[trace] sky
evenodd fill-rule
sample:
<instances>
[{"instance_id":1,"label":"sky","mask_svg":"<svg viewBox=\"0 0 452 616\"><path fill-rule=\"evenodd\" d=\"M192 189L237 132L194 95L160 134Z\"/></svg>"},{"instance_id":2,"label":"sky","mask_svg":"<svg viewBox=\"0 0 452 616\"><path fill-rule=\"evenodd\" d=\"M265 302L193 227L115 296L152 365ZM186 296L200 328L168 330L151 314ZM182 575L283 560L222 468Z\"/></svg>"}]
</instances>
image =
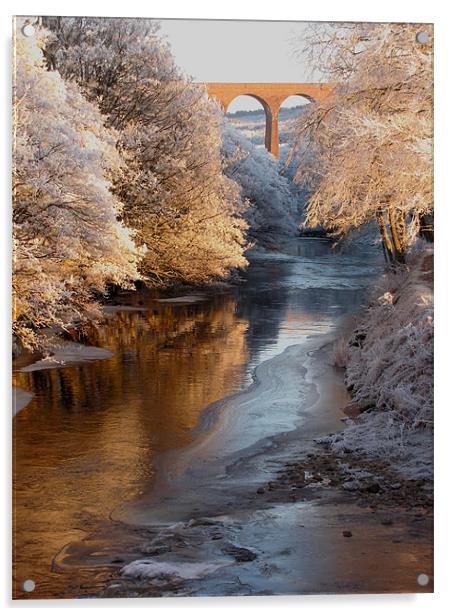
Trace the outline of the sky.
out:
<instances>
[{"instance_id":1,"label":"sky","mask_svg":"<svg viewBox=\"0 0 452 616\"><path fill-rule=\"evenodd\" d=\"M296 49L301 47L306 26L304 22L227 21L221 20L182 20L161 20L161 32L169 40L176 62L184 72L196 81L215 82L296 82L311 81L308 69L296 55ZM260 108L260 103L249 97L240 97L232 102L229 108L230 112L240 109L251 109ZM298 97L291 97L284 106L293 106L304 102Z\"/></svg>"}]
</instances>

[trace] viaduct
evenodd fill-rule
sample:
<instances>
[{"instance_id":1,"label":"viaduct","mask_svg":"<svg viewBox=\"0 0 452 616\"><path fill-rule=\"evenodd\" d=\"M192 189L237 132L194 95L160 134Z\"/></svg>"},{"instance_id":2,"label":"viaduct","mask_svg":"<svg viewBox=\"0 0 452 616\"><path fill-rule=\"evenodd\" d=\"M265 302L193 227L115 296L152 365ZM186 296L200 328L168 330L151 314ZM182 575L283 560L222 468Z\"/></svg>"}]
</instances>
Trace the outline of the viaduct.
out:
<instances>
[{"instance_id":1,"label":"viaduct","mask_svg":"<svg viewBox=\"0 0 452 616\"><path fill-rule=\"evenodd\" d=\"M332 89L331 85L324 83L205 83L209 97L216 99L221 105L226 114L229 105L237 96L248 95L259 101L263 106L266 118L265 141L265 146L277 159L279 156L278 115L280 107L287 97L294 95L299 95L313 102L322 100L328 96Z\"/></svg>"}]
</instances>

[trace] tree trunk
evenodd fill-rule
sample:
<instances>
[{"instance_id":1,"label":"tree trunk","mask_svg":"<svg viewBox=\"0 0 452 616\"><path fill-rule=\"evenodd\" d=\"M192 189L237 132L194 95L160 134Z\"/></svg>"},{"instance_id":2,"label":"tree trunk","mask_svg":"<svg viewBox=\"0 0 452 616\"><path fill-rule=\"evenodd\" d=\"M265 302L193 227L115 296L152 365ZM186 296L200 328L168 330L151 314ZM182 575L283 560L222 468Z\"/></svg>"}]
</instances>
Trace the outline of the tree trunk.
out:
<instances>
[{"instance_id":1,"label":"tree trunk","mask_svg":"<svg viewBox=\"0 0 452 616\"><path fill-rule=\"evenodd\" d=\"M387 202L386 206L388 214L389 222L394 249L394 253L395 261L399 263L404 263L405 261L404 251L400 240L395 213L394 206L389 202Z\"/></svg>"},{"instance_id":2,"label":"tree trunk","mask_svg":"<svg viewBox=\"0 0 452 616\"><path fill-rule=\"evenodd\" d=\"M382 240L383 249L385 256L386 260L392 264L395 262L393 246L386 227L384 216L384 210L380 207L376 213L376 217L379 227Z\"/></svg>"},{"instance_id":3,"label":"tree trunk","mask_svg":"<svg viewBox=\"0 0 452 616\"><path fill-rule=\"evenodd\" d=\"M406 253L407 247L406 223L406 212L402 210L397 210L397 215L398 225L403 252Z\"/></svg>"}]
</instances>

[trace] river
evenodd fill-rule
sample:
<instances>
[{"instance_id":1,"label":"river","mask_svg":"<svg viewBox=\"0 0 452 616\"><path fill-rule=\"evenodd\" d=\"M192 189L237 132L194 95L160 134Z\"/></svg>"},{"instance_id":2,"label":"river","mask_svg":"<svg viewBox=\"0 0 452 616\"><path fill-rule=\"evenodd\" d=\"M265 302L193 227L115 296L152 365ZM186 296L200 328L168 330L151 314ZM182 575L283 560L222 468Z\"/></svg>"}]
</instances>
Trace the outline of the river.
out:
<instances>
[{"instance_id":1,"label":"river","mask_svg":"<svg viewBox=\"0 0 452 616\"><path fill-rule=\"evenodd\" d=\"M349 399L340 372L331 367L326 349L341 318L362 306L368 288L383 265L380 253L373 248L337 253L325 239L288 240L277 253L254 251L242 284L213 293L166 302L136 294L124 297L124 306L109 310L92 343L112 351L111 358L59 368L14 373L14 384L34 395L30 402L14 419L14 596L34 598L171 595L266 594L373 590L382 581L369 582L371 561L359 543L344 554L336 503L320 508L313 497L288 503L257 495L257 491L291 455L311 447L313 438L341 428L342 409ZM367 532L381 558L392 536ZM36 584L33 594L23 592L22 583L31 578ZM340 515L357 516L353 504L343 505ZM397 565L397 556L387 555L388 567ZM238 549L244 549L244 558L235 558Z\"/></svg>"}]
</instances>

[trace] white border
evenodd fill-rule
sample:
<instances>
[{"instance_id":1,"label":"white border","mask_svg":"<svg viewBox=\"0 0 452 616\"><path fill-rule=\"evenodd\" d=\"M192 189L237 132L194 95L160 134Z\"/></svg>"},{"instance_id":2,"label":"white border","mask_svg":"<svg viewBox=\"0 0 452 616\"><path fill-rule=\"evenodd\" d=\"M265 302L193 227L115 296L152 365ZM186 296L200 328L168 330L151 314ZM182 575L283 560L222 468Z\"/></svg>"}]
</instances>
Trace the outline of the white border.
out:
<instances>
[{"instance_id":1,"label":"white border","mask_svg":"<svg viewBox=\"0 0 452 616\"><path fill-rule=\"evenodd\" d=\"M56 608L62 612L84 609L84 614L99 609L150 609L154 612L183 611L188 615L215 611L217 615L256 610L265 615L282 608L289 615L308 609L321 614L346 615L383 612L426 616L426 611L440 613L447 604L450 569L451 538L450 534L451 498L448 446L452 437L450 393L446 388L451 378L449 308L452 296L449 292L451 276L450 234L452 205L450 197L452 170L449 135L452 104L451 86L450 12L442 0L407 1L381 0L372 3L351 0L314 2L270 2L266 0L229 0L219 3L198 1L171 0L108 2L81 0L75 2L6 0L2 5L0 22L2 50L1 92L2 108L1 121L2 141L0 168L5 189L1 218L2 239L0 252L3 263L0 269L3 309L9 305L10 281L10 166L11 124L9 115L11 64L11 15L89 15L173 18L251 19L288 20L433 22L435 26L435 110L436 286L436 435L435 538L435 595L425 595L269 597L216 599L175 599L36 601L10 602L10 552L3 550L0 573L1 595L5 607L21 612L31 607L40 611ZM1 546L10 546L11 509L10 488L10 409L6 400L2 408L4 416L3 431L5 459L4 503L1 527L5 534ZM10 392L10 322L4 313L0 322L4 367L0 373L4 392Z\"/></svg>"}]
</instances>

